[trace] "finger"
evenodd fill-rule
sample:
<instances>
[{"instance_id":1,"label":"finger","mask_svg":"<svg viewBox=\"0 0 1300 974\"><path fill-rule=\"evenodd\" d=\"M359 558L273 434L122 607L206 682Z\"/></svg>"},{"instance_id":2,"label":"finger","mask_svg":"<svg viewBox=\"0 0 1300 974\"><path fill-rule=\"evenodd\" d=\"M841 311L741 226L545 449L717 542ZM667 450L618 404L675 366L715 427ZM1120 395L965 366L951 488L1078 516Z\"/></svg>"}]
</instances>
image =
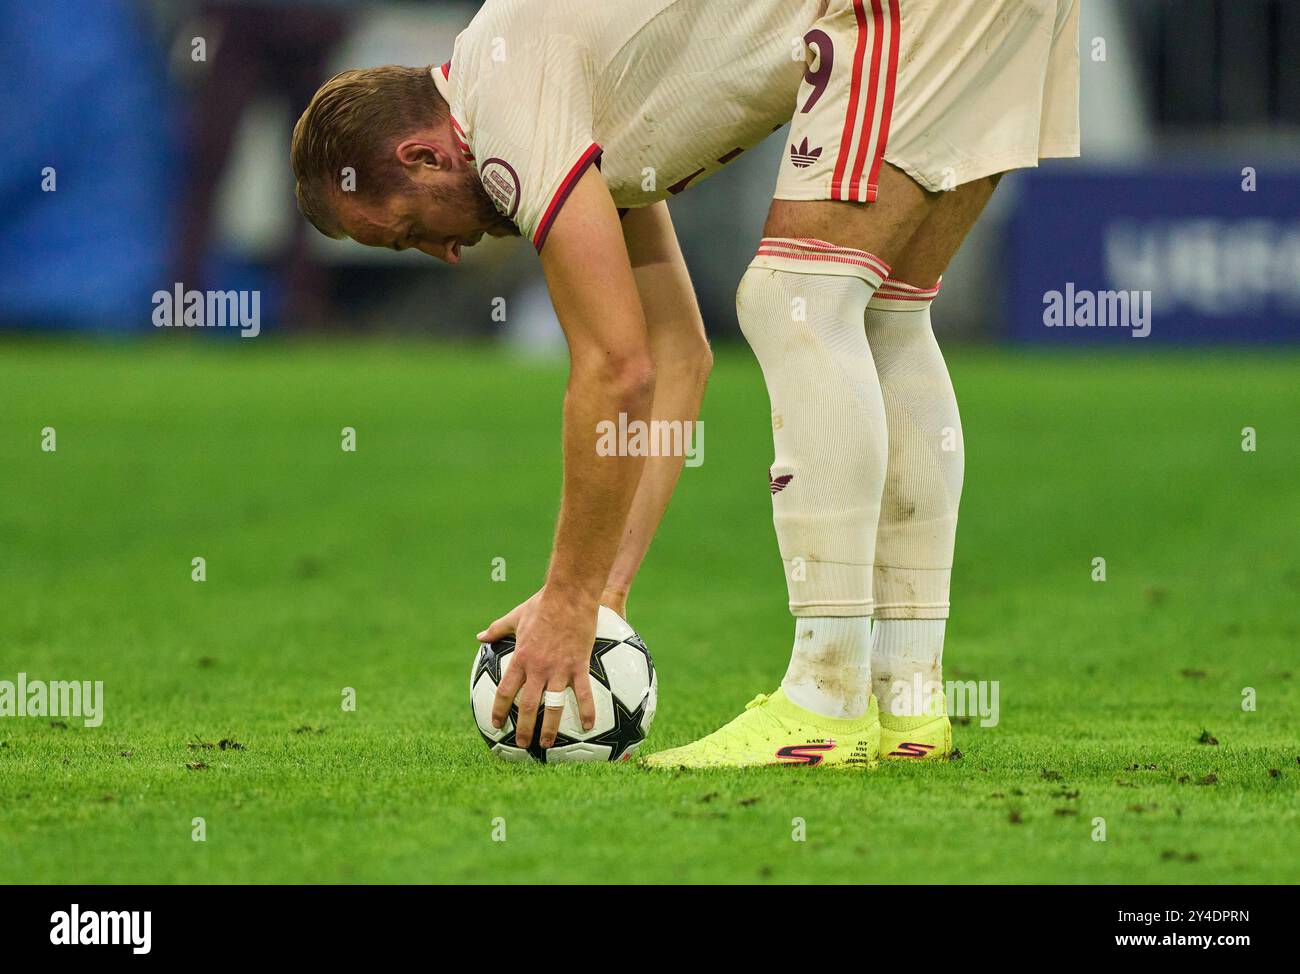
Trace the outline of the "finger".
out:
<instances>
[{"instance_id":1,"label":"finger","mask_svg":"<svg viewBox=\"0 0 1300 974\"><path fill-rule=\"evenodd\" d=\"M491 717L492 725L498 729L502 727L521 685L524 683L525 674L522 667L513 665L506 668L494 699Z\"/></svg>"},{"instance_id":2,"label":"finger","mask_svg":"<svg viewBox=\"0 0 1300 974\"><path fill-rule=\"evenodd\" d=\"M516 729L516 745L525 749L531 744L534 732L538 707L540 703L543 681L537 678L531 678L524 686L518 697L518 717Z\"/></svg>"},{"instance_id":3,"label":"finger","mask_svg":"<svg viewBox=\"0 0 1300 974\"><path fill-rule=\"evenodd\" d=\"M584 730L591 730L595 722L595 709L594 698L591 690L589 672L586 669L575 675L572 686L578 703L579 716Z\"/></svg>"},{"instance_id":4,"label":"finger","mask_svg":"<svg viewBox=\"0 0 1300 974\"><path fill-rule=\"evenodd\" d=\"M494 642L508 635L515 634L518 614L517 609L496 620L488 627L477 634L476 638L481 642Z\"/></svg>"},{"instance_id":5,"label":"finger","mask_svg":"<svg viewBox=\"0 0 1300 974\"><path fill-rule=\"evenodd\" d=\"M564 709L563 702L558 706L546 706L543 715L542 728L539 742L541 747L548 748L554 744ZM553 678L547 685L547 692L563 692L566 688L562 679Z\"/></svg>"}]
</instances>

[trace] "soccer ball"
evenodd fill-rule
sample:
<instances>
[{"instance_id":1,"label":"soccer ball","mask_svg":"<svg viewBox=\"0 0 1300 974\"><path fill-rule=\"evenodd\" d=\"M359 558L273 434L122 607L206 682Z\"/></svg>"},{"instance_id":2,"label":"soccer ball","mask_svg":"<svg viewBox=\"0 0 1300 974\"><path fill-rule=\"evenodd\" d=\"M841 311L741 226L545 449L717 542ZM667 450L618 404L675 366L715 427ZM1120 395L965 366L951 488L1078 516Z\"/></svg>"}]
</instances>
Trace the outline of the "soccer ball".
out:
<instances>
[{"instance_id":1,"label":"soccer ball","mask_svg":"<svg viewBox=\"0 0 1300 974\"><path fill-rule=\"evenodd\" d=\"M572 688L566 689L566 701L554 745L545 751L538 744L544 708L540 705L533 739L528 748L519 748L514 741L519 704L514 702L500 731L493 727L490 720L494 698L501 680L512 661L515 645L514 635L490 644L480 644L471 672L470 687L471 706L479 732L492 753L506 760L535 760L548 763L618 761L629 759L647 736L657 705L657 674L648 650L639 635L614 611L600 605L589 671L596 716L592 729L584 732L578 713L578 704Z\"/></svg>"}]
</instances>

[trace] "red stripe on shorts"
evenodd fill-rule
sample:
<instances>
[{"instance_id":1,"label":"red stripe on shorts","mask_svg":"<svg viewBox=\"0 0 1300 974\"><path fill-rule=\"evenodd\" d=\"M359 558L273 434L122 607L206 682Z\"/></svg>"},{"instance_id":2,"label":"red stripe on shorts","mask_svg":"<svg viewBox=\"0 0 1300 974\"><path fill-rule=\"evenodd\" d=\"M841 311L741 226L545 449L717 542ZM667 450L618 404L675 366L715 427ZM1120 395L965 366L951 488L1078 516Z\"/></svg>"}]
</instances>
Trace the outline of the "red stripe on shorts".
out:
<instances>
[{"instance_id":1,"label":"red stripe on shorts","mask_svg":"<svg viewBox=\"0 0 1300 974\"><path fill-rule=\"evenodd\" d=\"M892 20L888 71L885 81L886 86L876 150L869 175L867 200L870 202L876 200L879 174L886 150L893 108L901 29L901 17L899 7L899 0L888 0Z\"/></svg>"},{"instance_id":2,"label":"red stripe on shorts","mask_svg":"<svg viewBox=\"0 0 1300 974\"><path fill-rule=\"evenodd\" d=\"M854 0L854 10L858 26L854 57L849 99L836 165L833 175L830 195L832 199L844 199L840 186L848 160L856 118L858 100L860 95L861 81L867 31L863 0Z\"/></svg>"},{"instance_id":3,"label":"red stripe on shorts","mask_svg":"<svg viewBox=\"0 0 1300 974\"><path fill-rule=\"evenodd\" d=\"M885 22L882 0L871 0L873 21L872 56L871 70L867 80L868 89L866 105L858 138L858 146L851 179L844 198L857 201L861 196L861 179L864 171L867 148L874 130L874 120L880 84L880 74ZM869 194L869 198L874 198L874 194Z\"/></svg>"}]
</instances>

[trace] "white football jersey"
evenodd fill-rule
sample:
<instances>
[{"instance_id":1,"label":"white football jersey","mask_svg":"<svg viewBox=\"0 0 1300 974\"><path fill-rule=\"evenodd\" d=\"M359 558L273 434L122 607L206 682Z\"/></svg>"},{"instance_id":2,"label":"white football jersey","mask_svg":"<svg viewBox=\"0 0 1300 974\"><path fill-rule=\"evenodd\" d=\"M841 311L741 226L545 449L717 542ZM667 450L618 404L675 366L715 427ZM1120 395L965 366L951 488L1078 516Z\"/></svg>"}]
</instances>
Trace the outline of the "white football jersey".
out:
<instances>
[{"instance_id":1,"label":"white football jersey","mask_svg":"<svg viewBox=\"0 0 1300 974\"><path fill-rule=\"evenodd\" d=\"M457 137L495 204L539 250L564 199L587 167L597 165L619 208L641 207L668 197L707 177L790 120L805 67L804 32L826 7L827 0L489 0L455 42L451 61L433 70L434 82L449 104Z\"/></svg>"}]
</instances>

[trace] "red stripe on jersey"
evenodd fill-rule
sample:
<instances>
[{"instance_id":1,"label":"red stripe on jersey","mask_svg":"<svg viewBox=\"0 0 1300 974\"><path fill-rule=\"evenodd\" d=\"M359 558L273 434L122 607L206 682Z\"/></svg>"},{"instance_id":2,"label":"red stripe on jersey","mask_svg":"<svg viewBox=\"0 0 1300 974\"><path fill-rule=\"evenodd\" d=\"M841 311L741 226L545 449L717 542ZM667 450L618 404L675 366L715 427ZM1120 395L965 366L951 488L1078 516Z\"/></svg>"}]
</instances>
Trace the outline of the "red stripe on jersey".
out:
<instances>
[{"instance_id":1,"label":"red stripe on jersey","mask_svg":"<svg viewBox=\"0 0 1300 974\"><path fill-rule=\"evenodd\" d=\"M848 106L830 193L832 199L843 199L840 187L850 152L859 96L867 30L863 0L854 0L854 10L858 26Z\"/></svg>"},{"instance_id":2,"label":"red stripe on jersey","mask_svg":"<svg viewBox=\"0 0 1300 974\"><path fill-rule=\"evenodd\" d=\"M451 116L451 123L453 130L453 137L462 153L468 161L475 162L475 157L468 143L463 130L455 118Z\"/></svg>"},{"instance_id":3,"label":"red stripe on jersey","mask_svg":"<svg viewBox=\"0 0 1300 974\"><path fill-rule=\"evenodd\" d=\"M602 151L601 145L593 142L583 153L562 181L546 210L533 237L534 246L540 252L550 231L553 222L578 180L590 165L597 161Z\"/></svg>"},{"instance_id":4,"label":"red stripe on jersey","mask_svg":"<svg viewBox=\"0 0 1300 974\"><path fill-rule=\"evenodd\" d=\"M704 168L700 168L668 187L667 192L671 194L676 195L685 190L692 181L706 171Z\"/></svg>"},{"instance_id":5,"label":"red stripe on jersey","mask_svg":"<svg viewBox=\"0 0 1300 974\"><path fill-rule=\"evenodd\" d=\"M449 75L451 63L450 61L441 64L441 71L443 75L444 79L449 79Z\"/></svg>"}]
</instances>

